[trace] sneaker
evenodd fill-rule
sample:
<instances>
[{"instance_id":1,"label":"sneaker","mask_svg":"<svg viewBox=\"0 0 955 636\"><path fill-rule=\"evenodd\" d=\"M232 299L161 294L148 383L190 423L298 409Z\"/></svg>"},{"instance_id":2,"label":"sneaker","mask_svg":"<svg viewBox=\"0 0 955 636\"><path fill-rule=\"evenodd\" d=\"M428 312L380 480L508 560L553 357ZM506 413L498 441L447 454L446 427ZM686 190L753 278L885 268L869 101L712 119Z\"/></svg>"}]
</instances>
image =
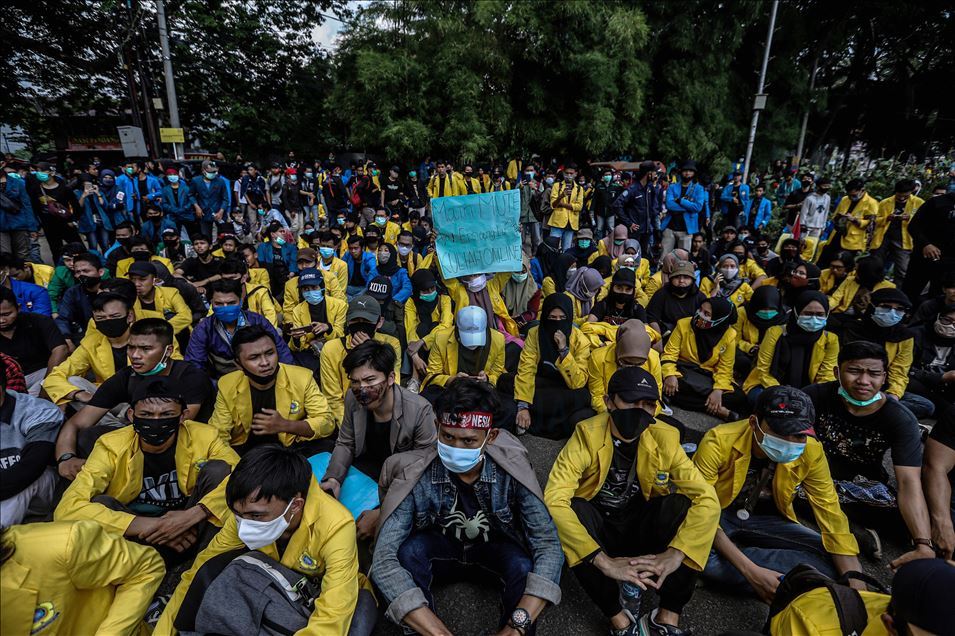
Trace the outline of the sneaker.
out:
<instances>
[{"instance_id":1,"label":"sneaker","mask_svg":"<svg viewBox=\"0 0 955 636\"><path fill-rule=\"evenodd\" d=\"M642 636L691 636L692 631L688 629L684 630L672 625L662 624L658 623L654 620L659 610L655 609L641 617L639 624L639 632L636 633Z\"/></svg>"},{"instance_id":2,"label":"sneaker","mask_svg":"<svg viewBox=\"0 0 955 636\"><path fill-rule=\"evenodd\" d=\"M629 626L623 629L615 629L611 628L610 632L611 636L641 636L642 632L641 631L640 621L630 614L627 610L623 610L623 611L631 621Z\"/></svg>"},{"instance_id":3,"label":"sneaker","mask_svg":"<svg viewBox=\"0 0 955 636\"><path fill-rule=\"evenodd\" d=\"M155 628L161 616L171 597L170 595L162 595L154 598L154 599L147 609L144 620L150 627Z\"/></svg>"},{"instance_id":4,"label":"sneaker","mask_svg":"<svg viewBox=\"0 0 955 636\"><path fill-rule=\"evenodd\" d=\"M881 561L883 555L880 537L874 529L862 527L859 527L853 530L853 534L857 541L861 553L868 558L874 561Z\"/></svg>"}]
</instances>

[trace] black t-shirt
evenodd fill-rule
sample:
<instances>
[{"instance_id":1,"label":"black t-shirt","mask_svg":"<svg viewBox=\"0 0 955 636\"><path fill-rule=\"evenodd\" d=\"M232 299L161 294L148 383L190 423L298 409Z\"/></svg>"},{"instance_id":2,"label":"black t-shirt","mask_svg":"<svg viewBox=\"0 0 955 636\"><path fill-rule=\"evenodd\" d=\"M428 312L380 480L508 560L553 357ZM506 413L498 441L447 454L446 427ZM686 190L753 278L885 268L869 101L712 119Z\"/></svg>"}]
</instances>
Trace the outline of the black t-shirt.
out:
<instances>
[{"instance_id":1,"label":"black t-shirt","mask_svg":"<svg viewBox=\"0 0 955 636\"><path fill-rule=\"evenodd\" d=\"M384 200L388 202L400 199L402 190L402 184L400 180L391 181L390 179L386 179L382 185L382 188L384 192Z\"/></svg>"},{"instance_id":2,"label":"black t-shirt","mask_svg":"<svg viewBox=\"0 0 955 636\"><path fill-rule=\"evenodd\" d=\"M362 271L361 260L357 259L353 265L352 272L348 282L348 286L364 287L366 284Z\"/></svg>"},{"instance_id":3,"label":"black t-shirt","mask_svg":"<svg viewBox=\"0 0 955 636\"><path fill-rule=\"evenodd\" d=\"M365 450L356 462L356 468L372 478L377 480L380 475L384 462L391 454L390 440L391 420L381 422L375 421L369 412L369 419L365 437Z\"/></svg>"},{"instance_id":4,"label":"black t-shirt","mask_svg":"<svg viewBox=\"0 0 955 636\"><path fill-rule=\"evenodd\" d=\"M113 359L115 372L119 372L119 371L127 368L129 364L127 354L127 348L125 345L121 347L111 347L111 351Z\"/></svg>"},{"instance_id":5,"label":"black t-shirt","mask_svg":"<svg viewBox=\"0 0 955 636\"><path fill-rule=\"evenodd\" d=\"M12 339L0 334L0 352L10 356L18 361L25 375L46 368L51 351L56 347L66 343L63 337L52 318L41 314L22 312L18 315Z\"/></svg>"},{"instance_id":6,"label":"black t-shirt","mask_svg":"<svg viewBox=\"0 0 955 636\"><path fill-rule=\"evenodd\" d=\"M274 386L268 389L261 390L251 386L249 388L253 415L260 413L265 409L270 409L274 410L276 407L275 392ZM278 434L269 434L263 435L255 434L250 430L248 437L245 443L234 449L241 455L256 446L266 444L277 443L281 443Z\"/></svg>"},{"instance_id":7,"label":"black t-shirt","mask_svg":"<svg viewBox=\"0 0 955 636\"><path fill-rule=\"evenodd\" d=\"M761 458L751 457L744 484L740 491L729 507L735 511L747 507L747 503L756 487L762 482L762 486L756 500L749 505L748 509L749 513L761 515L772 514L778 514L773 498L772 490L774 467L767 458Z\"/></svg>"},{"instance_id":8,"label":"black t-shirt","mask_svg":"<svg viewBox=\"0 0 955 636\"><path fill-rule=\"evenodd\" d=\"M143 453L143 482L141 491L135 500L129 504L129 508L138 514L149 516L161 516L165 511L180 509L188 498L180 489L175 462L175 455L177 444L173 443L168 450L158 453Z\"/></svg>"},{"instance_id":9,"label":"black t-shirt","mask_svg":"<svg viewBox=\"0 0 955 636\"><path fill-rule=\"evenodd\" d=\"M474 484L467 484L455 475L449 473L452 482L456 489L456 496L451 509L448 514L438 520L443 533L448 537L464 543L487 543L492 537L491 522L478 500Z\"/></svg>"},{"instance_id":10,"label":"black t-shirt","mask_svg":"<svg viewBox=\"0 0 955 636\"><path fill-rule=\"evenodd\" d=\"M208 263L204 263L197 257L189 257L184 260L180 266L185 278L191 281L201 281L218 274L222 261L219 257L214 257Z\"/></svg>"},{"instance_id":11,"label":"black t-shirt","mask_svg":"<svg viewBox=\"0 0 955 636\"><path fill-rule=\"evenodd\" d=\"M598 492L592 500L593 504L607 514L613 516L619 515L628 510L631 504L643 499L640 493L640 487L636 472L636 460L637 442L628 443L614 438L612 442L614 446L611 465L605 481Z\"/></svg>"},{"instance_id":12,"label":"black t-shirt","mask_svg":"<svg viewBox=\"0 0 955 636\"><path fill-rule=\"evenodd\" d=\"M169 363L169 375L165 376L170 385L181 395L187 404L207 404L211 402L212 388L210 381L205 372L186 362L179 360L174 360ZM130 401L137 387L144 381L149 381L161 376L142 376L135 373L129 366L120 370L114 375L103 382L90 400L89 405L100 408L111 409L120 404Z\"/></svg>"},{"instance_id":13,"label":"black t-shirt","mask_svg":"<svg viewBox=\"0 0 955 636\"><path fill-rule=\"evenodd\" d=\"M154 301L150 303L145 301L140 298L140 305L142 309L146 310L155 311L156 309L155 296Z\"/></svg>"},{"instance_id":14,"label":"black t-shirt","mask_svg":"<svg viewBox=\"0 0 955 636\"><path fill-rule=\"evenodd\" d=\"M885 398L882 408L868 416L856 416L849 413L844 402L838 395L838 381L819 384L814 384L802 389L808 394L815 405L816 415L815 429L818 440L822 443L834 479L850 480L859 475L875 481L886 482L887 476L882 463L886 450L891 449L892 462L896 466L909 466L920 467L922 463L922 450L921 435L917 420L908 409L889 398Z\"/></svg>"}]
</instances>

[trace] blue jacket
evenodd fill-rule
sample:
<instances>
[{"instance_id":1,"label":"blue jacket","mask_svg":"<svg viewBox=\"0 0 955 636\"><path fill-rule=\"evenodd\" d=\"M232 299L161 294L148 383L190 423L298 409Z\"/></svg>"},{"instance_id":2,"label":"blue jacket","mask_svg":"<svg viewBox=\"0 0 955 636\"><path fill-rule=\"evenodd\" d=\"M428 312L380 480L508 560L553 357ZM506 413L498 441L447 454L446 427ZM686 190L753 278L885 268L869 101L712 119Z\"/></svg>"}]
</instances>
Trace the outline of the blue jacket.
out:
<instances>
[{"instance_id":1,"label":"blue jacket","mask_svg":"<svg viewBox=\"0 0 955 636\"><path fill-rule=\"evenodd\" d=\"M772 213L772 203L765 195L760 199L752 224L750 221L751 217L750 215L753 204L756 200L754 199L748 199L745 204L744 211L744 221L746 225L751 225L758 229L764 227L770 220Z\"/></svg>"},{"instance_id":2,"label":"blue jacket","mask_svg":"<svg viewBox=\"0 0 955 636\"><path fill-rule=\"evenodd\" d=\"M294 242L288 241L281 247L281 256L290 272L297 272L297 253L298 249ZM259 243L256 249L257 254L257 258L260 264L269 264L273 263L274 252L270 241Z\"/></svg>"},{"instance_id":3,"label":"blue jacket","mask_svg":"<svg viewBox=\"0 0 955 636\"><path fill-rule=\"evenodd\" d=\"M543 282L544 277L541 265L537 257L530 259L530 272L532 277L539 287L541 287Z\"/></svg>"},{"instance_id":4,"label":"blue jacket","mask_svg":"<svg viewBox=\"0 0 955 636\"><path fill-rule=\"evenodd\" d=\"M732 182L723 187L721 194L721 211L724 216L727 214L729 204L731 203L733 198L732 195L734 187ZM750 198L750 189L748 184L740 184L740 199L744 213L747 209L748 210Z\"/></svg>"},{"instance_id":5,"label":"blue jacket","mask_svg":"<svg viewBox=\"0 0 955 636\"><path fill-rule=\"evenodd\" d=\"M231 345L231 341L227 341L216 328L217 319L213 316L207 316L200 321L191 334L188 347L184 356L184 360L207 372L212 379L218 379L221 375L216 370L215 365L210 362L209 356L210 352L220 358L231 359L233 355ZM251 311L243 310L240 320L240 326L257 325L265 329L272 337L276 345L279 361L286 364L294 364L291 352L285 342L268 320L259 314Z\"/></svg>"},{"instance_id":6,"label":"blue jacket","mask_svg":"<svg viewBox=\"0 0 955 636\"><path fill-rule=\"evenodd\" d=\"M683 213L688 234L693 234L700 231L699 215L707 208L706 193L704 189L699 183L693 182L687 189L686 196L683 198L683 187L681 183L671 184L667 189L666 203L667 213L660 225L661 229L666 229L669 224L674 213L679 212Z\"/></svg>"},{"instance_id":7,"label":"blue jacket","mask_svg":"<svg viewBox=\"0 0 955 636\"><path fill-rule=\"evenodd\" d=\"M403 303L412 295L412 286L406 268L399 268L395 274L390 277L392 285L392 298L395 302Z\"/></svg>"},{"instance_id":8,"label":"blue jacket","mask_svg":"<svg viewBox=\"0 0 955 636\"><path fill-rule=\"evenodd\" d=\"M229 181L225 176L219 175L218 179L223 183L225 187L226 199L226 205L225 209L227 213L231 211L233 207L233 203L232 198L233 194L232 189L232 185Z\"/></svg>"},{"instance_id":9,"label":"blue jacket","mask_svg":"<svg viewBox=\"0 0 955 636\"><path fill-rule=\"evenodd\" d=\"M195 217L193 205L194 201L191 189L186 182L180 180L178 190L178 200L176 196L176 192L171 185L164 186L162 190L162 208L164 213L167 218L172 218L178 223L194 221Z\"/></svg>"},{"instance_id":10,"label":"blue jacket","mask_svg":"<svg viewBox=\"0 0 955 636\"><path fill-rule=\"evenodd\" d=\"M38 231L39 225L33 210L31 202L27 193L25 181L21 178L7 176L5 187L3 191L5 196L20 203L21 209L16 213L8 213L0 208L0 231L6 232L15 231Z\"/></svg>"},{"instance_id":11,"label":"blue jacket","mask_svg":"<svg viewBox=\"0 0 955 636\"><path fill-rule=\"evenodd\" d=\"M229 209L230 194L227 182L224 178L217 178L211 181L206 180L204 176L199 175L193 178L189 185L194 201L202 211L204 221L213 221L215 213L221 209L227 213Z\"/></svg>"},{"instance_id":12,"label":"blue jacket","mask_svg":"<svg viewBox=\"0 0 955 636\"><path fill-rule=\"evenodd\" d=\"M144 219L141 229L140 235L148 240L154 247L159 245L162 241L162 232L166 229L178 230L177 225L175 221L168 216L163 216L157 229L151 222Z\"/></svg>"},{"instance_id":13,"label":"blue jacket","mask_svg":"<svg viewBox=\"0 0 955 636\"><path fill-rule=\"evenodd\" d=\"M82 285L77 284L67 289L63 296L58 302L58 314L55 321L62 335L78 343L85 334L89 321L92 317L92 306L91 301L92 297Z\"/></svg>"},{"instance_id":14,"label":"blue jacket","mask_svg":"<svg viewBox=\"0 0 955 636\"><path fill-rule=\"evenodd\" d=\"M48 316L52 316L52 307L48 292L45 288L35 284L10 278L11 288L17 300L18 304L19 310L25 312L42 314Z\"/></svg>"},{"instance_id":15,"label":"blue jacket","mask_svg":"<svg viewBox=\"0 0 955 636\"><path fill-rule=\"evenodd\" d=\"M643 235L659 229L659 213L662 209L662 203L659 190L649 181L645 187L638 182L632 185L618 196L611 208L616 218L616 223L629 227L634 224L641 226L638 234Z\"/></svg>"},{"instance_id":16,"label":"blue jacket","mask_svg":"<svg viewBox=\"0 0 955 636\"><path fill-rule=\"evenodd\" d=\"M373 279L378 275L376 258L374 254L367 252L363 252L361 267L361 273L367 285ZM348 268L349 282L353 276L354 264L354 260L350 252L346 251L342 258L346 263Z\"/></svg>"},{"instance_id":17,"label":"blue jacket","mask_svg":"<svg viewBox=\"0 0 955 636\"><path fill-rule=\"evenodd\" d=\"M240 189L239 194L240 198L246 198L247 202L250 194L258 202L264 205L265 200L265 193L267 186L265 179L261 174L257 174L254 178L248 175L243 176L240 182Z\"/></svg>"},{"instance_id":18,"label":"blue jacket","mask_svg":"<svg viewBox=\"0 0 955 636\"><path fill-rule=\"evenodd\" d=\"M116 185L118 189L125 193L124 201L128 213L137 215L137 218L142 218L145 208L140 198L138 176L129 177L125 172L116 177ZM156 176L146 174L147 197L157 203L161 201L162 182Z\"/></svg>"}]
</instances>

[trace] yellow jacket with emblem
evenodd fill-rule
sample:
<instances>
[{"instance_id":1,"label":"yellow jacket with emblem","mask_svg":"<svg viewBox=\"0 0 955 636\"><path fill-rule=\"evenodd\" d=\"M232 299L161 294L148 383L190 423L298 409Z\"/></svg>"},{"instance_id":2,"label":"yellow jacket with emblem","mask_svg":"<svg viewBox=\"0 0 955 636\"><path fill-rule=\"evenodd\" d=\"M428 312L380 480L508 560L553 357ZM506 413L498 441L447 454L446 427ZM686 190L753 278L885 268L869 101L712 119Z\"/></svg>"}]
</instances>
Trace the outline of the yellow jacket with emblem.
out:
<instances>
[{"instance_id":1,"label":"yellow jacket with emblem","mask_svg":"<svg viewBox=\"0 0 955 636\"><path fill-rule=\"evenodd\" d=\"M55 268L52 266L40 263L27 262L32 271L33 279L33 283L42 287L47 288L55 272Z\"/></svg>"},{"instance_id":2,"label":"yellow jacket with emblem","mask_svg":"<svg viewBox=\"0 0 955 636\"><path fill-rule=\"evenodd\" d=\"M811 590L799 596L773 618L770 624L770 635L775 636L839 636L843 634L838 614L830 592L824 586ZM889 636L882 621L881 616L888 611L891 598L889 595L870 591L861 591L860 595L863 601L868 619L867 626L858 636Z\"/></svg>"},{"instance_id":3,"label":"yellow jacket with emblem","mask_svg":"<svg viewBox=\"0 0 955 636\"><path fill-rule=\"evenodd\" d=\"M155 549L128 541L95 522L85 521L34 523L9 527L6 538L16 550L0 569L0 633L11 636L42 634L46 636L76 636L97 634L123 636L142 633L143 617L165 574L164 562Z\"/></svg>"},{"instance_id":4,"label":"yellow jacket with emblem","mask_svg":"<svg viewBox=\"0 0 955 636\"><path fill-rule=\"evenodd\" d=\"M296 636L345 636L348 632L357 602L359 586L356 528L354 518L348 510L320 488L313 477L306 498L300 525L291 536L283 552L274 542L259 551L299 573L321 579L321 590L307 625ZM191 568L183 574L181 580L155 628L154 636L170 636L175 633L174 622L186 594L197 572L205 562L218 555L246 548L238 536L237 524L234 515L230 513L223 527L207 547L196 558Z\"/></svg>"},{"instance_id":5,"label":"yellow jacket with emblem","mask_svg":"<svg viewBox=\"0 0 955 636\"><path fill-rule=\"evenodd\" d=\"M345 373L342 363L351 347L347 344L350 340L350 335L327 341L322 350L320 362L321 391L325 398L334 424L340 423L344 414L344 399L345 393L350 387L350 377ZM400 377L401 369L401 350L399 341L391 335L376 332L374 336L375 340L391 345L396 355L395 369L396 378Z\"/></svg>"},{"instance_id":6,"label":"yellow jacket with emblem","mask_svg":"<svg viewBox=\"0 0 955 636\"><path fill-rule=\"evenodd\" d=\"M453 196L457 194L455 190L455 182L449 173L442 176L435 172L429 179L426 188L429 199L433 199L443 196Z\"/></svg>"},{"instance_id":7,"label":"yellow jacket with emblem","mask_svg":"<svg viewBox=\"0 0 955 636\"><path fill-rule=\"evenodd\" d=\"M697 350L697 346L691 324L692 316L678 321L664 349L662 360L662 372L664 378L672 376L683 377L677 368L677 362L682 361L696 365L712 374L714 383L713 388L724 391L732 391L733 368L735 361L736 335L735 329L729 328L714 347L708 360L700 360Z\"/></svg>"},{"instance_id":8,"label":"yellow jacket with emblem","mask_svg":"<svg viewBox=\"0 0 955 636\"><path fill-rule=\"evenodd\" d=\"M128 257L117 262L117 270L113 278L127 278L129 267L136 261L132 257ZM171 275L176 270L172 263L168 258L162 256L152 255L149 260L149 262L162 264Z\"/></svg>"},{"instance_id":9,"label":"yellow jacket with emblem","mask_svg":"<svg viewBox=\"0 0 955 636\"><path fill-rule=\"evenodd\" d=\"M856 278L855 273L852 273L837 287L835 291L829 298L830 311L833 313L844 313L851 307L854 299L860 288L860 285ZM885 288L894 288L895 286L892 282L884 280L877 283L871 291L874 291Z\"/></svg>"},{"instance_id":10,"label":"yellow jacket with emblem","mask_svg":"<svg viewBox=\"0 0 955 636\"><path fill-rule=\"evenodd\" d=\"M614 342L593 350L588 361L588 387L592 397L592 408L598 413L606 413L607 409L604 399L609 382L614 372L620 368L616 361L616 343ZM657 351L651 348L646 362L639 366L654 376L660 391L663 386L660 355ZM657 413L661 408L658 403Z\"/></svg>"},{"instance_id":11,"label":"yellow jacket with emblem","mask_svg":"<svg viewBox=\"0 0 955 636\"><path fill-rule=\"evenodd\" d=\"M192 313L177 288L172 287L154 286L155 293L154 297L155 311L159 313L172 325L174 333L179 333L192 325ZM142 299L136 298L135 307L137 311L142 311Z\"/></svg>"},{"instance_id":12,"label":"yellow jacket with emblem","mask_svg":"<svg viewBox=\"0 0 955 636\"><path fill-rule=\"evenodd\" d=\"M75 376L85 377L91 371L94 377L94 383L98 385L116 373L110 342L104 335L93 327L95 321L91 320L86 334L77 347L64 362L54 368L43 382L43 387L52 401L59 406L68 402L68 395L80 389L69 382L69 378ZM164 317L156 311L135 309L136 320L148 317ZM172 358L178 360L183 359L174 337Z\"/></svg>"},{"instance_id":13,"label":"yellow jacket with emblem","mask_svg":"<svg viewBox=\"0 0 955 636\"><path fill-rule=\"evenodd\" d=\"M793 462L776 465L772 487L773 499L778 511L792 522L799 523L793 508L797 487L801 487L806 495L821 533L823 545L830 554L858 555L858 545L849 528L849 523L841 508L821 442L808 436L803 454ZM693 458L694 463L707 482L714 486L721 508L726 508L736 499L743 487L751 461L754 435L748 419L715 426L704 435Z\"/></svg>"},{"instance_id":14,"label":"yellow jacket with emblem","mask_svg":"<svg viewBox=\"0 0 955 636\"><path fill-rule=\"evenodd\" d=\"M875 231L870 249L874 251L881 247L886 233L891 223L895 209L895 197L891 196L879 202ZM924 204L924 200L912 194L907 201L903 213L909 217L900 221L901 227L902 249L907 250L913 250L913 241L908 229L912 217L919 208Z\"/></svg>"},{"instance_id":15,"label":"yellow jacket with emblem","mask_svg":"<svg viewBox=\"0 0 955 636\"><path fill-rule=\"evenodd\" d=\"M311 371L303 367L279 363L279 368L275 381L275 409L283 418L294 421L306 420L313 434L306 437L283 432L277 435L284 446L288 446L296 442L326 437L335 431L336 425L330 416L327 402L317 385ZM249 380L244 371L238 370L227 374L219 380L217 396L213 413L208 425L216 429L221 440L227 444L238 446L246 442L250 433L253 415Z\"/></svg>"},{"instance_id":16,"label":"yellow jacket with emblem","mask_svg":"<svg viewBox=\"0 0 955 636\"><path fill-rule=\"evenodd\" d=\"M685 553L684 564L700 572L706 564L719 521L720 507L715 491L705 480L681 447L679 430L667 424L655 421L640 435L636 460L636 477L640 486L640 493L646 500L675 493L686 496L692 502L689 511L669 546ZM612 463L613 453L609 414L603 413L578 423L573 434L559 454L551 470L544 495L545 502L555 522L568 564L571 568L599 549L599 545L577 518L571 507L571 498L581 498L589 501L597 494L605 481Z\"/></svg>"},{"instance_id":17,"label":"yellow jacket with emblem","mask_svg":"<svg viewBox=\"0 0 955 636\"><path fill-rule=\"evenodd\" d=\"M136 516L129 513L111 510L100 504L91 502L92 497L104 494L113 497L125 505L134 501L143 488L144 454L140 448L139 439L132 426L126 426L99 437L89 457L55 509L54 517L57 521L88 519L98 522L112 532L123 534ZM215 429L206 424L186 420L180 427L175 444L175 463L180 491L188 496L196 486L201 467L208 461L221 460L234 467L240 458L220 437ZM221 504L217 505L211 493L203 498L202 503L214 516L213 521L221 524L227 511Z\"/></svg>"},{"instance_id":18,"label":"yellow jacket with emblem","mask_svg":"<svg viewBox=\"0 0 955 636\"><path fill-rule=\"evenodd\" d=\"M760 386L767 388L778 385L780 381L772 375L771 371L774 357L779 341L786 336L786 326L777 325L767 329L758 351L756 363L744 382L743 389L747 393L755 387ZM828 331L823 331L812 347L808 370L811 383L818 383L827 382L832 380L833 369L837 364L839 349L838 336Z\"/></svg>"},{"instance_id":19,"label":"yellow jacket with emblem","mask_svg":"<svg viewBox=\"0 0 955 636\"><path fill-rule=\"evenodd\" d=\"M845 233L841 240L841 248L847 250L861 250L866 249L867 231L868 226L876 220L864 217L875 217L878 213L878 202L866 192L861 199L857 202L850 215L849 207L852 202L849 196L844 196L840 201L834 213L833 220L841 216L845 216L859 220L859 225L852 222L847 222Z\"/></svg>"},{"instance_id":20,"label":"yellow jacket with emblem","mask_svg":"<svg viewBox=\"0 0 955 636\"><path fill-rule=\"evenodd\" d=\"M724 297L732 302L738 309L745 306L751 298L754 291L748 283L744 281L739 287L728 296ZM700 287L700 291L707 297L713 297L716 286L711 277L704 277L701 282Z\"/></svg>"},{"instance_id":21,"label":"yellow jacket with emblem","mask_svg":"<svg viewBox=\"0 0 955 636\"><path fill-rule=\"evenodd\" d=\"M342 286L337 274L331 270L319 270L322 274L325 286L324 292L326 296L340 300L347 303L346 291L347 285L347 264L337 259L335 260L345 266L346 281L346 285ZM298 289L298 277L294 276L285 283L283 298L282 309L283 313L288 314L303 300ZM333 270L335 266L333 260Z\"/></svg>"},{"instance_id":22,"label":"yellow jacket with emblem","mask_svg":"<svg viewBox=\"0 0 955 636\"><path fill-rule=\"evenodd\" d=\"M555 366L569 389L578 389L586 386L588 377L586 362L591 352L590 340L577 329L572 328L568 342L569 352L563 360L558 359ZM521 353L515 384L515 399L530 404L534 402L537 369L540 357L539 340L539 327L535 326L528 331L524 348Z\"/></svg>"},{"instance_id":23,"label":"yellow jacket with emblem","mask_svg":"<svg viewBox=\"0 0 955 636\"><path fill-rule=\"evenodd\" d=\"M318 337L325 341L344 336L347 310L347 303L343 300L326 296L324 300L327 321L332 327L331 331L327 331ZM308 302L302 301L293 307L290 312L286 311L286 319L291 323L293 328L311 326L312 320ZM299 351L310 349L310 343L317 337L309 331L304 337L290 339L289 344L290 350Z\"/></svg>"},{"instance_id":24,"label":"yellow jacket with emblem","mask_svg":"<svg viewBox=\"0 0 955 636\"><path fill-rule=\"evenodd\" d=\"M440 294L431 318L434 324L432 330L423 338L419 337L417 330L420 323L418 316L418 309L413 297L404 303L404 322L406 333L406 342L411 343L423 339L427 348L432 349L436 333L441 329L450 329L453 325L453 313L451 309L451 301L449 296L445 294Z\"/></svg>"},{"instance_id":25,"label":"yellow jacket with emblem","mask_svg":"<svg viewBox=\"0 0 955 636\"><path fill-rule=\"evenodd\" d=\"M429 383L444 387L459 371L458 364L459 346L454 329L440 329L434 338L434 345L430 350L427 368L427 375L421 386L422 391ZM486 343L485 347L489 348L488 356L483 368L491 385L496 385L498 379L504 371L505 347L504 336L498 330L489 330L490 342Z\"/></svg>"},{"instance_id":26,"label":"yellow jacket with emblem","mask_svg":"<svg viewBox=\"0 0 955 636\"><path fill-rule=\"evenodd\" d=\"M517 336L519 332L516 323L511 316L501 294L501 289L510 277L510 273L503 273L488 277L486 288L490 298L495 317L502 322L506 331L513 336ZM442 276L456 311L471 304L467 285L455 278L445 280ZM495 328L496 322L489 317L489 325Z\"/></svg>"},{"instance_id":27,"label":"yellow jacket with emblem","mask_svg":"<svg viewBox=\"0 0 955 636\"><path fill-rule=\"evenodd\" d=\"M584 202L584 190L575 182L571 182L569 193L567 182L562 181L552 186L550 197L550 204L553 210L547 222L548 227L567 229L571 229L575 231L579 229L579 218ZM558 207L558 201L562 204L569 204L571 208L563 207Z\"/></svg>"}]
</instances>

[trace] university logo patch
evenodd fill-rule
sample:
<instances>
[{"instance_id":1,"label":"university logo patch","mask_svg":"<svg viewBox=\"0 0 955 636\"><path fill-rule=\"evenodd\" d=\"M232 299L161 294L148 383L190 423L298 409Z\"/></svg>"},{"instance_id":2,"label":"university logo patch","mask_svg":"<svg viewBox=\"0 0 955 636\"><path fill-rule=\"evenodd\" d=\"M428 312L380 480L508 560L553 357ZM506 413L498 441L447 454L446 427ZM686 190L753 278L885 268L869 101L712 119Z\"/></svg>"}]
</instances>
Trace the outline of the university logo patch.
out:
<instances>
[{"instance_id":1,"label":"university logo patch","mask_svg":"<svg viewBox=\"0 0 955 636\"><path fill-rule=\"evenodd\" d=\"M662 471L656 474L655 479L655 486L666 486L669 481L669 473Z\"/></svg>"},{"instance_id":2,"label":"university logo patch","mask_svg":"<svg viewBox=\"0 0 955 636\"><path fill-rule=\"evenodd\" d=\"M301 407L300 403L296 401L291 401L289 409L290 415L298 413Z\"/></svg>"},{"instance_id":3,"label":"university logo patch","mask_svg":"<svg viewBox=\"0 0 955 636\"><path fill-rule=\"evenodd\" d=\"M299 565L302 570L316 570L318 566L314 559L310 557L307 553L303 553L300 557L299 561Z\"/></svg>"},{"instance_id":4,"label":"university logo patch","mask_svg":"<svg viewBox=\"0 0 955 636\"><path fill-rule=\"evenodd\" d=\"M60 616L60 612L56 610L52 602L44 602L37 606L35 610L32 628L30 633L31 635L39 633L50 625Z\"/></svg>"}]
</instances>

